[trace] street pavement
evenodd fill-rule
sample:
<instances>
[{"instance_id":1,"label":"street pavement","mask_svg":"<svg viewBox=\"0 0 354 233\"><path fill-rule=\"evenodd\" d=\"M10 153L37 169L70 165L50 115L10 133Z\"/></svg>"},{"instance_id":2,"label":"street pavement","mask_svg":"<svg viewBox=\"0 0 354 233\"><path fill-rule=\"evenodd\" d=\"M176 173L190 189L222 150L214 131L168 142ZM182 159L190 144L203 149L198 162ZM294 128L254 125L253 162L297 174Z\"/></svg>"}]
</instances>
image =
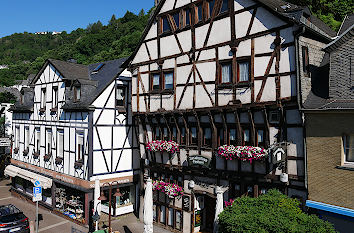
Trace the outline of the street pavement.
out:
<instances>
[{"instance_id":1,"label":"street pavement","mask_svg":"<svg viewBox=\"0 0 354 233\"><path fill-rule=\"evenodd\" d=\"M39 232L42 233L82 233L80 232L86 233L88 232L88 228L81 226L61 217L57 215L52 213L48 210L40 207L38 212L43 215L43 220L39 224ZM11 195L10 190L10 180L2 180L0 183L0 205L12 204L24 212L24 213L29 219L29 221L35 221L36 208L35 205L24 200ZM112 229L121 233L142 233L144 228L143 223L138 220L132 213L128 215L122 216L117 219L112 221ZM170 231L164 229L156 226L154 226L154 233L170 233ZM76 232L71 230L75 228ZM103 222L108 225L107 221Z\"/></svg>"}]
</instances>

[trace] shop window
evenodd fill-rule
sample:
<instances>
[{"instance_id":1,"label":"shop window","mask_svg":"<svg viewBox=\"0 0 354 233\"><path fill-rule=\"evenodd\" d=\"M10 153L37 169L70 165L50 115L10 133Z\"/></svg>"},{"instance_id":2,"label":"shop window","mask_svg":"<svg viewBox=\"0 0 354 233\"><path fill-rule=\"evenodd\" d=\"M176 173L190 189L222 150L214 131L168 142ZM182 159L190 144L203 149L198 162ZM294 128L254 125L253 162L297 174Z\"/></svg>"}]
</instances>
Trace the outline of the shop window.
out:
<instances>
[{"instance_id":1,"label":"shop window","mask_svg":"<svg viewBox=\"0 0 354 233\"><path fill-rule=\"evenodd\" d=\"M25 127L25 148L23 149L28 150L30 141L29 127Z\"/></svg>"},{"instance_id":2,"label":"shop window","mask_svg":"<svg viewBox=\"0 0 354 233\"><path fill-rule=\"evenodd\" d=\"M174 73L172 72L164 72L164 89L167 90L172 90L174 86Z\"/></svg>"},{"instance_id":3,"label":"shop window","mask_svg":"<svg viewBox=\"0 0 354 233\"><path fill-rule=\"evenodd\" d=\"M74 99L75 103L76 101L80 101L81 99L81 86L74 86Z\"/></svg>"},{"instance_id":4,"label":"shop window","mask_svg":"<svg viewBox=\"0 0 354 233\"><path fill-rule=\"evenodd\" d=\"M121 207L125 206L132 205L132 187L130 186L126 186L124 187L120 187L120 193L123 195L120 197L116 197L116 205L117 207ZM114 197L114 192L112 192L112 200ZM115 190L115 189L116 188L112 189Z\"/></svg>"},{"instance_id":5,"label":"shop window","mask_svg":"<svg viewBox=\"0 0 354 233\"><path fill-rule=\"evenodd\" d=\"M45 154L50 154L52 150L52 131L49 129L47 129L46 134L47 134L46 141L46 151L47 153Z\"/></svg>"},{"instance_id":6,"label":"shop window","mask_svg":"<svg viewBox=\"0 0 354 233\"><path fill-rule=\"evenodd\" d=\"M249 146L250 144L250 131L249 129L245 129L244 131L243 129L243 143L245 146Z\"/></svg>"},{"instance_id":7,"label":"shop window","mask_svg":"<svg viewBox=\"0 0 354 233\"><path fill-rule=\"evenodd\" d=\"M173 227L174 223L174 209L172 208L168 208L168 226L169 226Z\"/></svg>"},{"instance_id":8,"label":"shop window","mask_svg":"<svg viewBox=\"0 0 354 233\"><path fill-rule=\"evenodd\" d=\"M344 164L354 164L354 135L345 135L344 137L343 135L343 139L344 155L345 153L344 160Z\"/></svg>"},{"instance_id":9,"label":"shop window","mask_svg":"<svg viewBox=\"0 0 354 233\"><path fill-rule=\"evenodd\" d=\"M186 144L186 131L185 127L181 127L180 136L180 144Z\"/></svg>"},{"instance_id":10,"label":"shop window","mask_svg":"<svg viewBox=\"0 0 354 233\"><path fill-rule=\"evenodd\" d=\"M237 145L237 133L236 129L229 129L229 144L232 145Z\"/></svg>"},{"instance_id":11,"label":"shop window","mask_svg":"<svg viewBox=\"0 0 354 233\"><path fill-rule=\"evenodd\" d=\"M211 146L212 142L211 138L212 138L211 128L203 128L203 138L204 136L203 145L206 146Z\"/></svg>"},{"instance_id":12,"label":"shop window","mask_svg":"<svg viewBox=\"0 0 354 233\"><path fill-rule=\"evenodd\" d=\"M175 228L178 230L182 230L182 215L181 211L176 211L176 219Z\"/></svg>"},{"instance_id":13,"label":"shop window","mask_svg":"<svg viewBox=\"0 0 354 233\"><path fill-rule=\"evenodd\" d=\"M222 0L222 5L220 11L220 13L223 13L228 11L229 5L228 7L229 3L228 4L229 0Z\"/></svg>"},{"instance_id":14,"label":"shop window","mask_svg":"<svg viewBox=\"0 0 354 233\"><path fill-rule=\"evenodd\" d=\"M190 139L191 145L196 145L198 141L197 134L197 128L195 127L191 127L190 130L191 134L190 132Z\"/></svg>"},{"instance_id":15,"label":"shop window","mask_svg":"<svg viewBox=\"0 0 354 233\"><path fill-rule=\"evenodd\" d=\"M84 202L85 198L84 197L84 193L76 189L73 189L63 185L56 183L55 198L56 199L55 204L55 208L60 212L80 222L84 223L85 213Z\"/></svg>"},{"instance_id":16,"label":"shop window","mask_svg":"<svg viewBox=\"0 0 354 233\"><path fill-rule=\"evenodd\" d=\"M157 208L156 204L153 204L153 221L156 222L157 222Z\"/></svg>"},{"instance_id":17,"label":"shop window","mask_svg":"<svg viewBox=\"0 0 354 233\"><path fill-rule=\"evenodd\" d=\"M208 19L212 17L212 15L214 8L215 4L215 0L208 0L207 2L206 0L206 5L208 10L207 11L208 15L207 16Z\"/></svg>"},{"instance_id":18,"label":"shop window","mask_svg":"<svg viewBox=\"0 0 354 233\"><path fill-rule=\"evenodd\" d=\"M302 59L303 71L305 75L308 75L309 73L309 55L308 48L306 46L302 46Z\"/></svg>"},{"instance_id":19,"label":"shop window","mask_svg":"<svg viewBox=\"0 0 354 233\"><path fill-rule=\"evenodd\" d=\"M196 5L196 9L195 13L196 17L196 23L202 22L203 20L203 3L200 3Z\"/></svg>"},{"instance_id":20,"label":"shop window","mask_svg":"<svg viewBox=\"0 0 354 233\"><path fill-rule=\"evenodd\" d=\"M237 62L237 78L239 82L248 82L250 78L250 62L248 61Z\"/></svg>"},{"instance_id":21,"label":"shop window","mask_svg":"<svg viewBox=\"0 0 354 233\"><path fill-rule=\"evenodd\" d=\"M63 158L64 154L64 130L58 130L58 152L57 156L61 158Z\"/></svg>"},{"instance_id":22,"label":"shop window","mask_svg":"<svg viewBox=\"0 0 354 233\"><path fill-rule=\"evenodd\" d=\"M162 33L170 32L171 31L171 27L168 19L168 16L163 16L161 20L162 22Z\"/></svg>"},{"instance_id":23,"label":"shop window","mask_svg":"<svg viewBox=\"0 0 354 233\"><path fill-rule=\"evenodd\" d=\"M44 87L41 91L41 108L44 109L46 108L46 90Z\"/></svg>"},{"instance_id":24,"label":"shop window","mask_svg":"<svg viewBox=\"0 0 354 233\"><path fill-rule=\"evenodd\" d=\"M160 206L160 223L165 224L166 222L166 207L164 206Z\"/></svg>"},{"instance_id":25,"label":"shop window","mask_svg":"<svg viewBox=\"0 0 354 233\"><path fill-rule=\"evenodd\" d=\"M40 128L36 128L36 152L38 153L40 152L41 138L41 133Z\"/></svg>"},{"instance_id":26,"label":"shop window","mask_svg":"<svg viewBox=\"0 0 354 233\"><path fill-rule=\"evenodd\" d=\"M232 83L232 64L231 62L227 62L225 63L221 63L221 74L220 83Z\"/></svg>"},{"instance_id":27,"label":"shop window","mask_svg":"<svg viewBox=\"0 0 354 233\"><path fill-rule=\"evenodd\" d=\"M163 129L163 140L168 141L169 140L169 136L168 129L169 128L165 127Z\"/></svg>"},{"instance_id":28,"label":"shop window","mask_svg":"<svg viewBox=\"0 0 354 233\"><path fill-rule=\"evenodd\" d=\"M218 131L218 146L220 146L224 145L225 141L224 143L224 130L223 128L219 128Z\"/></svg>"},{"instance_id":29,"label":"shop window","mask_svg":"<svg viewBox=\"0 0 354 233\"><path fill-rule=\"evenodd\" d=\"M126 91L126 87L122 86L117 86L116 89L116 104L117 108L119 106L125 106Z\"/></svg>"},{"instance_id":30,"label":"shop window","mask_svg":"<svg viewBox=\"0 0 354 233\"><path fill-rule=\"evenodd\" d=\"M77 132L77 160L75 161L79 161L83 159L84 149L84 133L82 132Z\"/></svg>"},{"instance_id":31,"label":"shop window","mask_svg":"<svg viewBox=\"0 0 354 233\"><path fill-rule=\"evenodd\" d=\"M53 97L52 108L57 108L58 106L58 87L54 86L56 87L53 87Z\"/></svg>"},{"instance_id":32,"label":"shop window","mask_svg":"<svg viewBox=\"0 0 354 233\"><path fill-rule=\"evenodd\" d=\"M176 142L177 140L177 129L178 128L174 127L172 129L172 140Z\"/></svg>"},{"instance_id":33,"label":"shop window","mask_svg":"<svg viewBox=\"0 0 354 233\"><path fill-rule=\"evenodd\" d=\"M156 91L160 90L160 74L154 73L156 74L152 74L151 79L151 91Z\"/></svg>"}]
</instances>

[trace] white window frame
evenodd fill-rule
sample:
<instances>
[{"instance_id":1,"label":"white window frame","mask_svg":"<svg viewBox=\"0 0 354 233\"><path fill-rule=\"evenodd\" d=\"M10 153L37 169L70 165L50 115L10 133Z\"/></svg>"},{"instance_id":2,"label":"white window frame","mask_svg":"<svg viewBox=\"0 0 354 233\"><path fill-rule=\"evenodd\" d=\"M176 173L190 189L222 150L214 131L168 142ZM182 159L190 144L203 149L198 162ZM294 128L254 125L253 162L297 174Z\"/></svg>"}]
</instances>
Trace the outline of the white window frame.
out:
<instances>
[{"instance_id":1,"label":"white window frame","mask_svg":"<svg viewBox=\"0 0 354 233\"><path fill-rule=\"evenodd\" d=\"M29 148L30 138L29 127L27 127L29 126L25 127L25 143L24 148L25 150Z\"/></svg>"},{"instance_id":2,"label":"white window frame","mask_svg":"<svg viewBox=\"0 0 354 233\"><path fill-rule=\"evenodd\" d=\"M58 144L57 153L58 151L57 156L57 157L62 158L64 157L64 130L62 129L58 129L57 133L58 135L58 141L57 146Z\"/></svg>"},{"instance_id":3,"label":"white window frame","mask_svg":"<svg viewBox=\"0 0 354 233\"><path fill-rule=\"evenodd\" d=\"M77 146L76 157L76 161L83 160L84 158L84 132L80 131L78 131L77 133L76 131L77 139L77 143L76 141Z\"/></svg>"},{"instance_id":4,"label":"white window frame","mask_svg":"<svg viewBox=\"0 0 354 233\"><path fill-rule=\"evenodd\" d=\"M41 108L46 108L46 98L47 94L46 96L47 90L44 88L42 88L41 91Z\"/></svg>"},{"instance_id":5,"label":"white window frame","mask_svg":"<svg viewBox=\"0 0 354 233\"><path fill-rule=\"evenodd\" d=\"M15 138L15 148L19 148L20 140L20 126L16 126L15 128L16 132L14 133L16 133Z\"/></svg>"},{"instance_id":6,"label":"white window frame","mask_svg":"<svg viewBox=\"0 0 354 233\"><path fill-rule=\"evenodd\" d=\"M36 152L38 153L40 152L41 144L41 132L40 128L36 128L36 140L35 144L36 148Z\"/></svg>"},{"instance_id":7,"label":"white window frame","mask_svg":"<svg viewBox=\"0 0 354 233\"><path fill-rule=\"evenodd\" d=\"M346 166L344 165L354 166L354 162L349 161L345 160L348 159L345 157L347 157L346 153L347 149L347 141L349 137L353 137L354 139L354 134L348 135L349 134L344 134L342 138L343 144L342 143L343 149L343 154L342 165ZM353 147L352 149L354 149Z\"/></svg>"},{"instance_id":8,"label":"white window frame","mask_svg":"<svg viewBox=\"0 0 354 233\"><path fill-rule=\"evenodd\" d=\"M53 148L52 147L52 130L50 129L46 129L46 154L47 154L51 153Z\"/></svg>"}]
</instances>

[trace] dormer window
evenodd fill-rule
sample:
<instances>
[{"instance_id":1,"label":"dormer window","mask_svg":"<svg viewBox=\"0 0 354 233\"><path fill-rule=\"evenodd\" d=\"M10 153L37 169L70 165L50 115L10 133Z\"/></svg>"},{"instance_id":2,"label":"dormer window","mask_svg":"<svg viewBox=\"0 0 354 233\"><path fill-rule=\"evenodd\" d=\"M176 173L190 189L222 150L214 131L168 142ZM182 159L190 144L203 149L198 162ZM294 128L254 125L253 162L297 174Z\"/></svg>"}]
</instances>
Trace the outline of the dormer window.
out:
<instances>
[{"instance_id":1,"label":"dormer window","mask_svg":"<svg viewBox=\"0 0 354 233\"><path fill-rule=\"evenodd\" d=\"M117 86L116 93L116 106L123 106L123 107L125 106L125 102L126 88L123 86Z\"/></svg>"},{"instance_id":2,"label":"dormer window","mask_svg":"<svg viewBox=\"0 0 354 233\"><path fill-rule=\"evenodd\" d=\"M81 97L81 86L74 86L74 99L75 103L76 101L80 101Z\"/></svg>"}]
</instances>

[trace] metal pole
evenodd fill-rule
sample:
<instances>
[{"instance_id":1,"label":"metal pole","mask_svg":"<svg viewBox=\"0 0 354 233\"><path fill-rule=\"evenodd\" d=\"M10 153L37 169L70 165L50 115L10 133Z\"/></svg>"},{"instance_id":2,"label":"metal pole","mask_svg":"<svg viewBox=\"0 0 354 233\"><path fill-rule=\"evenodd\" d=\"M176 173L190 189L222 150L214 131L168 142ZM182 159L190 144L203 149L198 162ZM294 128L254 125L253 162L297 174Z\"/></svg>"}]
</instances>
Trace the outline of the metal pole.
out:
<instances>
[{"instance_id":1,"label":"metal pole","mask_svg":"<svg viewBox=\"0 0 354 233\"><path fill-rule=\"evenodd\" d=\"M39 224L38 213L38 201L36 201L36 233L38 233Z\"/></svg>"},{"instance_id":2,"label":"metal pole","mask_svg":"<svg viewBox=\"0 0 354 233\"><path fill-rule=\"evenodd\" d=\"M109 233L111 233L111 203L112 189L112 184L110 184L109 191Z\"/></svg>"}]
</instances>

